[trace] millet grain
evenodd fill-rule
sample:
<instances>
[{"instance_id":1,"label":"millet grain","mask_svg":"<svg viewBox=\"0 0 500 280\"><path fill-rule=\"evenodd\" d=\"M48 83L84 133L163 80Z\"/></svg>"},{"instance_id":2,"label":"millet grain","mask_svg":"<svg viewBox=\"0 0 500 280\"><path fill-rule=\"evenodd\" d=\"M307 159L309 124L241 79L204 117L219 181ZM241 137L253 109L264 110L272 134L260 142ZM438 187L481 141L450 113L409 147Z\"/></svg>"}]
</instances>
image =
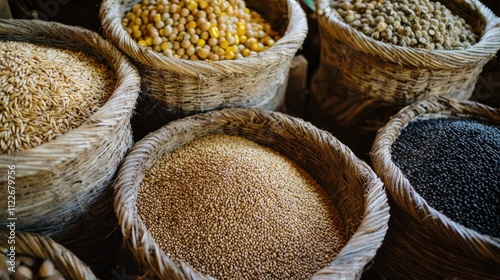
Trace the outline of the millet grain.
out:
<instances>
[{"instance_id":1,"label":"millet grain","mask_svg":"<svg viewBox=\"0 0 500 280\"><path fill-rule=\"evenodd\" d=\"M308 173L280 154L241 137L222 135L215 135L201 138L177 149L161 158L146 174L139 191L137 206L139 214L157 243L172 258L185 261L198 270L218 279L306 279L332 261L345 243L344 228L341 218L330 197Z\"/></svg>"}]
</instances>

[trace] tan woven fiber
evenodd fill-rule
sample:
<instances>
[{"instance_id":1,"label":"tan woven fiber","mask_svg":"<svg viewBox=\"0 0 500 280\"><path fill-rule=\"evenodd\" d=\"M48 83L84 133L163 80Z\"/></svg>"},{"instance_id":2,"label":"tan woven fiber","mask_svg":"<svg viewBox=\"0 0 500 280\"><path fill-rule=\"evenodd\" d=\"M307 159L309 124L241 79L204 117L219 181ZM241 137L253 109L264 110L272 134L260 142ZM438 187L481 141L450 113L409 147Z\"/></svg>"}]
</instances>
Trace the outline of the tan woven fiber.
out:
<instances>
[{"instance_id":1,"label":"tan woven fiber","mask_svg":"<svg viewBox=\"0 0 500 280\"><path fill-rule=\"evenodd\" d=\"M495 124L500 124L500 109L496 109L470 101L462 101L440 97L421 101L406 107L393 117L387 124L378 131L371 153L372 163L376 172L381 178L386 186L390 198L391 214L387 236L374 261L374 265L371 271L377 278L394 279L400 279L407 278L410 274L412 279L497 279L500 275L500 244L499 240L487 235L480 234L453 221L433 208L416 192L402 172L392 161L391 147L402 130L411 121L417 119L456 116L467 118L471 117L490 121Z\"/></svg>"},{"instance_id":2,"label":"tan woven fiber","mask_svg":"<svg viewBox=\"0 0 500 280\"><path fill-rule=\"evenodd\" d=\"M44 259L48 259L53 263L55 268L67 279L78 280L90 280L97 279L89 267L71 252L64 247L47 237L36 234L18 231L15 232L15 251L16 255L26 254L34 258ZM9 232L5 231L0 231L0 246L4 248L9 248L11 245L7 243Z\"/></svg>"},{"instance_id":3,"label":"tan woven fiber","mask_svg":"<svg viewBox=\"0 0 500 280\"><path fill-rule=\"evenodd\" d=\"M104 0L101 6L101 11L100 15L104 33L108 37L135 62L141 74L143 93L162 104L169 115L184 116L225 107L258 107L266 109L276 110L282 104L287 82L289 69L292 59L301 46L307 34L307 22L305 14L297 2L292 0L246 1L248 7L260 13L283 36L271 48L253 57L249 57L239 60L231 60L208 62L170 58L147 50L141 47L129 37L121 24L121 20L124 15L139 0Z\"/></svg>"},{"instance_id":4,"label":"tan woven fiber","mask_svg":"<svg viewBox=\"0 0 500 280\"><path fill-rule=\"evenodd\" d=\"M99 58L116 73L116 87L107 102L81 126L51 141L34 148L0 156L0 174L7 174L8 166L15 165L16 208L15 213L17 229L32 232L36 232L53 238L63 233L68 226L75 222L87 212L89 207L106 188L114 177L119 164L132 142L130 118L138 96L140 80L137 70L123 54L109 42L103 39L96 33L82 28L69 26L57 23L32 20L0 20L0 40L22 41L82 51ZM5 225L8 211L1 211L0 224ZM7 207L7 195L1 195L0 200L1 207ZM0 185L7 186L7 176L1 176Z\"/></svg>"},{"instance_id":5,"label":"tan woven fiber","mask_svg":"<svg viewBox=\"0 0 500 280\"><path fill-rule=\"evenodd\" d=\"M165 154L200 137L215 134L238 135L273 149L287 157L312 175L321 186L330 194L344 221L348 241L332 263L315 274L313 279L359 279L364 269L374 256L386 233L389 216L389 210L383 185L366 163L358 159L348 148L329 133L314 127L311 123L276 112L255 108L233 108L203 113L172 122L147 136L135 144L121 166L115 183L115 209L124 237L124 241L146 279L212 279L206 275L202 275L185 263L169 258L154 240L137 213L136 206L139 188L146 171Z\"/></svg>"},{"instance_id":6,"label":"tan woven fiber","mask_svg":"<svg viewBox=\"0 0 500 280\"><path fill-rule=\"evenodd\" d=\"M470 98L483 67L500 50L500 18L496 17L490 10L477 0L445 0L440 2L449 8L453 13L461 16L470 24L474 32L480 37L477 43L464 50L432 50L404 47L382 42L365 35L344 22L336 10L331 8L331 0L317 0L319 30L321 38L321 58L319 67L313 78L311 89L315 102L336 121L347 126L359 125L375 131L383 125L393 113L415 101L431 97L441 96L461 100Z\"/></svg>"}]
</instances>

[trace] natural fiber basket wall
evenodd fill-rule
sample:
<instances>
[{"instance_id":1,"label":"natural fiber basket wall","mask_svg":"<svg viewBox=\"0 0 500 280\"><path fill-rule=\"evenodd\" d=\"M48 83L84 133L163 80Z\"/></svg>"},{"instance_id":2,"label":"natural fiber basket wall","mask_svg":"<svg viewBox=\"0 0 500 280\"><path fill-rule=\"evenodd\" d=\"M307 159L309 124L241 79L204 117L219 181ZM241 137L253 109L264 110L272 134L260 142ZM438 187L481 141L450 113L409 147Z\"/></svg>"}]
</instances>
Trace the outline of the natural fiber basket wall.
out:
<instances>
[{"instance_id":1,"label":"natural fiber basket wall","mask_svg":"<svg viewBox=\"0 0 500 280\"><path fill-rule=\"evenodd\" d=\"M369 130L375 131L387 121L389 117L403 107L415 101L431 97L440 96L458 99L466 99L470 97L483 67L500 50L500 19L478 0L445 0L440 2L449 8L453 13L461 16L470 24L474 32L480 37L477 43L463 50L431 50L398 46L376 40L358 31L344 22L336 10L331 7L332 0L317 0L318 22L321 40L321 58L319 67L313 78L311 89L313 98L323 111L338 122L347 126L357 125Z\"/></svg>"},{"instance_id":2,"label":"natural fiber basket wall","mask_svg":"<svg viewBox=\"0 0 500 280\"><path fill-rule=\"evenodd\" d=\"M278 109L283 104L289 69L291 61L295 54L301 47L307 33L307 22L305 14L297 2L290 0L256 1L246 1L248 7L260 13L283 36L271 48L254 56L238 60L231 60L208 62L170 58L143 48L133 41L122 26L121 19L132 6L141 1L135 0L104 0L101 6L101 20L104 34L108 37L124 52L134 60L141 74L143 93L151 104L152 108L160 111L160 118L166 119L170 116L179 117L225 107L257 107L274 110Z\"/></svg>"},{"instance_id":3,"label":"natural fiber basket wall","mask_svg":"<svg viewBox=\"0 0 500 280\"><path fill-rule=\"evenodd\" d=\"M97 279L89 267L71 252L64 247L47 237L26 232L16 231L15 234L15 253L18 259L20 255L27 255L36 259L47 259L51 261L56 269L67 279L78 280L90 280ZM0 247L5 248L9 248L13 245L8 243L10 232L2 230L0 233Z\"/></svg>"},{"instance_id":4,"label":"natural fiber basket wall","mask_svg":"<svg viewBox=\"0 0 500 280\"><path fill-rule=\"evenodd\" d=\"M405 176L392 160L391 147L404 127L413 120L424 118L430 118L454 116L487 120L495 124L500 124L500 110L489 107L475 102L438 98L428 100L420 101L403 109L397 114L383 127L378 131L371 153L372 163L376 172L382 179L388 192L391 209L391 216L387 236L375 259L370 274L375 279L401 279L409 277L416 279L497 279L500 275L500 240L465 227L455 222L432 207L418 194Z\"/></svg>"},{"instance_id":5,"label":"natural fiber basket wall","mask_svg":"<svg viewBox=\"0 0 500 280\"><path fill-rule=\"evenodd\" d=\"M330 195L340 212L345 225L348 242L329 266L319 271L314 275L314 279L330 279L334 278L359 279L363 271L375 254L385 236L389 211L383 186L368 165L357 158L349 149L330 134L302 120L278 113L260 109L236 109L232 108L200 114L172 122L147 136L134 145L121 167L115 185L115 210L121 226L126 246L146 279L209 279L209 276L202 275L187 264L183 262L169 258L155 241L138 215L136 206L139 188L145 174L157 160L174 149L202 136L216 134L238 135L275 150L287 157L309 172Z\"/></svg>"},{"instance_id":6,"label":"natural fiber basket wall","mask_svg":"<svg viewBox=\"0 0 500 280\"><path fill-rule=\"evenodd\" d=\"M82 28L55 23L33 20L0 20L0 40L22 41L85 52L94 56L106 64L115 72L116 84L112 94L104 105L80 126L57 138L34 148L13 153L0 155L0 172L6 176L0 176L0 185L7 186L8 166L15 166L15 207L16 229L29 232L34 232L51 237L58 242L66 242L72 236L77 236L80 242L69 241L72 251L91 265L99 267L93 260L107 258L116 251L112 247L120 244L112 234L118 226L115 217L105 214L112 211L111 194L106 196L106 191L114 178L119 164L133 143L130 121L140 88L140 78L136 69L126 56L121 53L113 44L105 40L96 33ZM0 200L3 210L0 214L0 225L8 224L7 195L1 195ZM87 219L92 219L93 223L86 225L81 219L85 215ZM87 253L81 254L80 249L88 252L88 248L95 248L90 257Z\"/></svg>"}]
</instances>

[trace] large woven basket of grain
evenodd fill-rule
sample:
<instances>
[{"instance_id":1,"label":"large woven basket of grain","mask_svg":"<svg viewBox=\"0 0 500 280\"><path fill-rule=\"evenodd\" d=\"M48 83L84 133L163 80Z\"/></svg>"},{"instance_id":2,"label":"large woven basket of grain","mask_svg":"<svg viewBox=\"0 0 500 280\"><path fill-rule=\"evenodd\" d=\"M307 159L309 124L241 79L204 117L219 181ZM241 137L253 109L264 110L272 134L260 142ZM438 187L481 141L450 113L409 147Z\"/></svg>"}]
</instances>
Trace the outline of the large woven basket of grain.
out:
<instances>
[{"instance_id":1,"label":"large woven basket of grain","mask_svg":"<svg viewBox=\"0 0 500 280\"><path fill-rule=\"evenodd\" d=\"M15 227L8 231L4 230L0 231L0 246L2 250L0 254L0 278L5 280L12 279L63 279L86 280L97 279L90 268L70 251L50 238L45 236L15 230Z\"/></svg>"},{"instance_id":2,"label":"large woven basket of grain","mask_svg":"<svg viewBox=\"0 0 500 280\"><path fill-rule=\"evenodd\" d=\"M290 0L256 1L220 1L216 0L200 1L170 1L104 0L101 6L101 20L104 34L108 37L135 62L141 74L143 93L152 105L162 105L157 110L161 111L164 115L178 117L225 107L258 107L277 111L283 104L291 60L302 45L307 33L307 22L305 14L298 3ZM265 20L264 26L270 26L274 33L267 32L266 28L247 32L256 25L252 22L258 18ZM138 44L142 41L149 46L148 40L154 42L158 39L157 49L159 53ZM147 22L156 26L152 31L145 31ZM143 30L142 37L136 38L134 32L141 34ZM143 24L137 32L137 21ZM140 15L135 16L130 10ZM228 54L231 47L232 55ZM260 16L254 16L256 11ZM148 32L152 37L143 33ZM268 50L261 51L263 47Z\"/></svg>"},{"instance_id":3,"label":"large woven basket of grain","mask_svg":"<svg viewBox=\"0 0 500 280\"><path fill-rule=\"evenodd\" d=\"M6 175L0 178L0 184L8 189L10 196L0 195L0 202L3 206L0 216L2 226L8 225L8 218L17 218L16 229L46 235L61 243L76 234L81 242L76 245L85 250L92 247L94 256L100 258L110 255L109 244L118 244L113 235L118 222L104 213L112 212L111 197L106 191L114 177L119 164L133 143L130 121L140 88L140 78L136 68L112 43L104 39L96 33L82 28L34 20L1 20L0 25L0 56L2 100L0 104L0 120L2 124L0 139L0 172ZM93 221L82 227L75 225L85 216ZM78 251L75 246L70 250Z\"/></svg>"},{"instance_id":4,"label":"large woven basket of grain","mask_svg":"<svg viewBox=\"0 0 500 280\"><path fill-rule=\"evenodd\" d=\"M500 50L500 20L486 7L480 1L472 0L419 1L415 0L395 1L345 1L317 0L318 22L321 40L321 57L319 69L314 75L311 89L313 98L323 111L337 122L346 126L356 126L366 130L375 131L388 121L390 116L396 113L405 106L422 99L439 96L463 100L471 96L483 67Z\"/></svg>"},{"instance_id":5,"label":"large woven basket of grain","mask_svg":"<svg viewBox=\"0 0 500 280\"><path fill-rule=\"evenodd\" d=\"M127 247L136 263L141 277L148 279L242 279L247 277L267 279L324 279L329 278L359 279L380 246L386 232L389 212L383 185L367 164L360 160L344 145L329 133L316 128L308 122L277 112L255 108L228 108L195 115L171 122L136 143L120 168L115 185L115 208Z\"/></svg>"},{"instance_id":6,"label":"large woven basket of grain","mask_svg":"<svg viewBox=\"0 0 500 280\"><path fill-rule=\"evenodd\" d=\"M418 102L403 109L378 131L371 153L372 164L387 188L391 210L391 216L387 236L375 259L371 272L378 278L399 279L409 277L416 279L495 279L500 275L500 240L499 223L500 194L498 190L500 158L500 110L479 103L441 98L434 98Z\"/></svg>"}]
</instances>

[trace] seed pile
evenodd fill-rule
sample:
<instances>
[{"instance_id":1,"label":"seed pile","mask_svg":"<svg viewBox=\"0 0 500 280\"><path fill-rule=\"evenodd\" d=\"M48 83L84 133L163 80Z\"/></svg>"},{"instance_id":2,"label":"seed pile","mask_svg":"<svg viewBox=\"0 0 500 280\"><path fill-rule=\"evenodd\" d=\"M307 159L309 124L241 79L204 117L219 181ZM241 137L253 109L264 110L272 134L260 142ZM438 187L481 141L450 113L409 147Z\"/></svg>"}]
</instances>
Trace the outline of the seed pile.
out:
<instances>
[{"instance_id":1,"label":"seed pile","mask_svg":"<svg viewBox=\"0 0 500 280\"><path fill-rule=\"evenodd\" d=\"M208 60L213 61L239 59L268 49L280 38L279 34L273 30L269 23L266 23L260 14L247 8L244 0L143 0L142 2L133 6L131 11L127 12L122 20L122 25L130 36L140 45L165 56L193 60Z\"/></svg>"},{"instance_id":2,"label":"seed pile","mask_svg":"<svg viewBox=\"0 0 500 280\"><path fill-rule=\"evenodd\" d=\"M53 262L47 259L43 260L38 259L28 255L16 255L16 259L15 272L9 271L9 267L7 266L9 258L4 251L0 255L0 279L6 280L11 279L15 280L19 279L28 280L42 279L53 280L63 280L65 279L62 275L54 266Z\"/></svg>"},{"instance_id":3,"label":"seed pile","mask_svg":"<svg viewBox=\"0 0 500 280\"><path fill-rule=\"evenodd\" d=\"M429 205L457 222L480 233L500 238L500 128L477 120L448 118L414 121L404 128L392 147L393 162L400 168L417 192L426 200Z\"/></svg>"},{"instance_id":4,"label":"seed pile","mask_svg":"<svg viewBox=\"0 0 500 280\"><path fill-rule=\"evenodd\" d=\"M406 47L424 48L431 50L450 50L465 49L476 42L476 36L464 19L452 14L450 10L439 2L427 0L404 0L398 1L380 0L376 1L366 0L345 0L341 1L333 1L332 7L337 10L345 22L366 35L380 41Z\"/></svg>"},{"instance_id":5,"label":"seed pile","mask_svg":"<svg viewBox=\"0 0 500 280\"><path fill-rule=\"evenodd\" d=\"M0 154L30 149L49 141L79 126L105 103L112 92L114 85L114 74L107 66L99 62L94 58L84 53L21 42L0 41Z\"/></svg>"},{"instance_id":6,"label":"seed pile","mask_svg":"<svg viewBox=\"0 0 500 280\"><path fill-rule=\"evenodd\" d=\"M198 139L167 154L147 172L140 188L137 205L139 214L156 241L170 257L185 261L198 270L218 279L306 279L332 261L345 243L343 223L329 196L308 173L278 153L241 137L222 135L215 135Z\"/></svg>"}]
</instances>

